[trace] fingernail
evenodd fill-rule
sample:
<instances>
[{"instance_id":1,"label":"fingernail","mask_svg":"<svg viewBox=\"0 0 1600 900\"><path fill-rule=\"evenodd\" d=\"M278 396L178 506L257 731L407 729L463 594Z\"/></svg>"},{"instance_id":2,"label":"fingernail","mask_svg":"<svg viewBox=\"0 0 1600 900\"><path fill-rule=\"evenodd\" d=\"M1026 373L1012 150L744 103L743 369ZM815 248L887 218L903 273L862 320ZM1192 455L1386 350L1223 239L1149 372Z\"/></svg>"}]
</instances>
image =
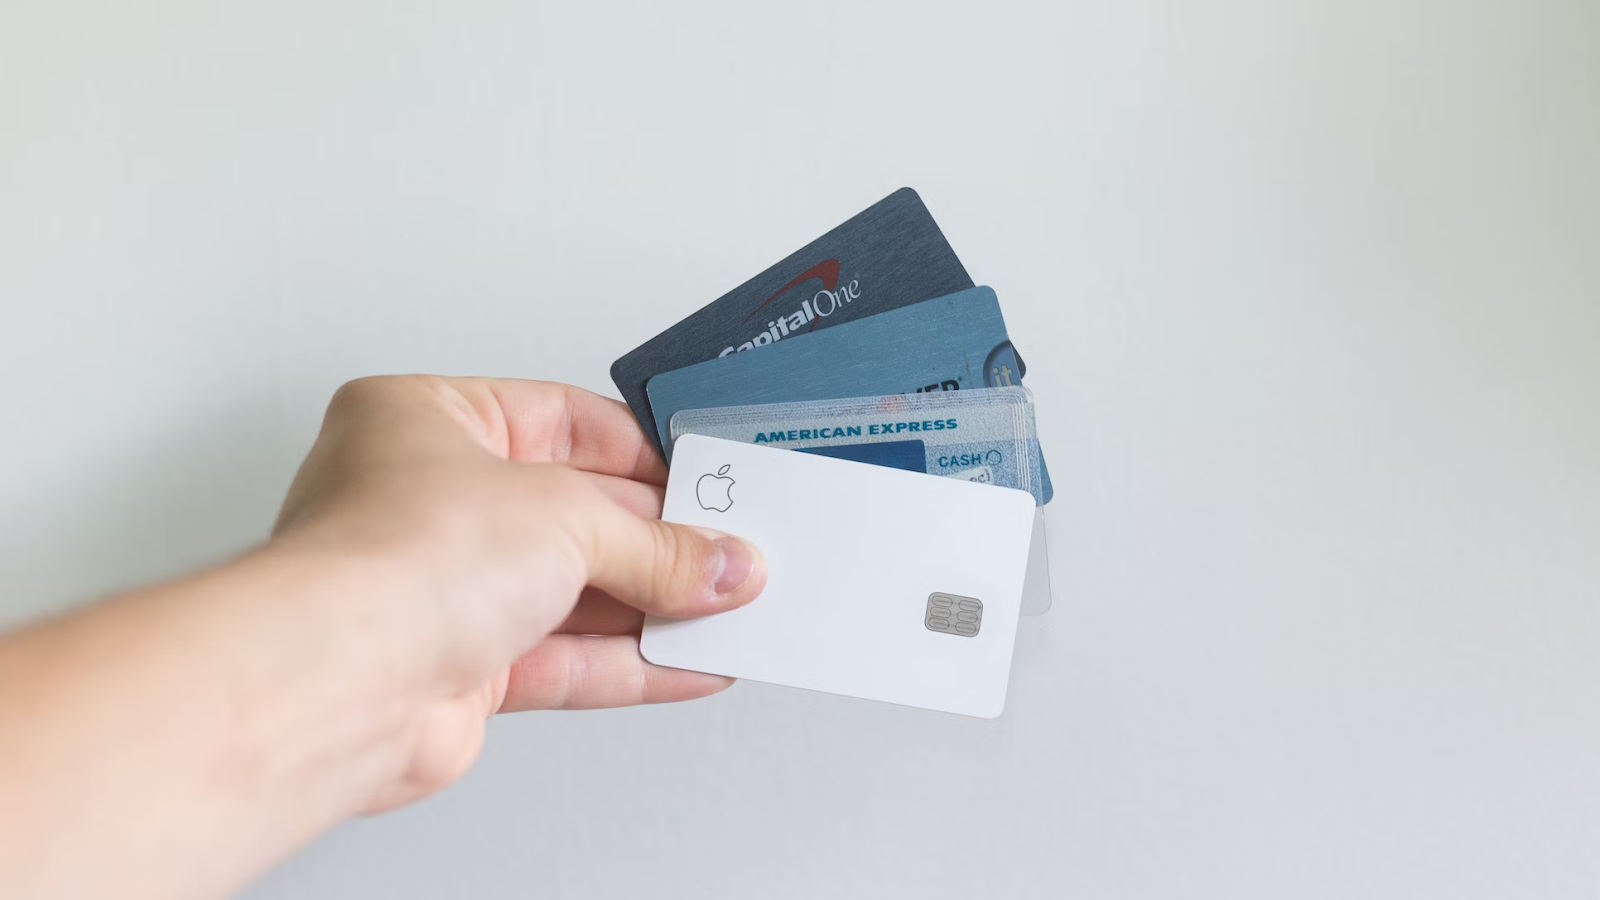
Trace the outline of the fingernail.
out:
<instances>
[{"instance_id":1,"label":"fingernail","mask_svg":"<svg viewBox=\"0 0 1600 900\"><path fill-rule=\"evenodd\" d=\"M748 580L755 566L756 555L750 546L740 539L732 536L717 537L714 542L720 552L721 560L719 571L714 583L714 591L718 594L727 594L736 590Z\"/></svg>"}]
</instances>

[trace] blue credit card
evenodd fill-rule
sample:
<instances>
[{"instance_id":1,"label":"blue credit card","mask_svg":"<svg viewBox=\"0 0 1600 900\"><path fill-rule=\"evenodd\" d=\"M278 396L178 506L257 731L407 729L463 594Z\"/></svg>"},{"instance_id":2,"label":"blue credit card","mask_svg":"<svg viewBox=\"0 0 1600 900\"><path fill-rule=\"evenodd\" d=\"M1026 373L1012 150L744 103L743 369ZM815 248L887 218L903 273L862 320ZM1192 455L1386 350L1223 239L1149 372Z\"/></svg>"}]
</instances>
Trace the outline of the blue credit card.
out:
<instances>
[{"instance_id":1,"label":"blue credit card","mask_svg":"<svg viewBox=\"0 0 1600 900\"><path fill-rule=\"evenodd\" d=\"M925 443L921 439L831 446L796 448L798 452L802 452L916 472L928 472Z\"/></svg>"},{"instance_id":2,"label":"blue credit card","mask_svg":"<svg viewBox=\"0 0 1600 900\"><path fill-rule=\"evenodd\" d=\"M647 384L649 402L662 443L670 444L670 417L681 410L1010 386L1020 383L1021 366L1011 345L996 295L989 287L977 287L812 333L795 335L754 352L739 352L651 377ZM1047 470L1041 477L1043 502L1048 502L1053 493Z\"/></svg>"}]
</instances>

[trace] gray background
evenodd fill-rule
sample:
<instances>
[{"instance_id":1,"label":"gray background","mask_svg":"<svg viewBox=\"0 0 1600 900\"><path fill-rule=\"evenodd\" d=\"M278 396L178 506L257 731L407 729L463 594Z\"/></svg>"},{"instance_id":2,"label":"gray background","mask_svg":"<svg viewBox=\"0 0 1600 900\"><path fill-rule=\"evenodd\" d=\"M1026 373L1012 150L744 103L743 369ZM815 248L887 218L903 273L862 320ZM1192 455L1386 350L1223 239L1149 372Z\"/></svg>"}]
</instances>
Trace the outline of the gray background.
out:
<instances>
[{"instance_id":1,"label":"gray background","mask_svg":"<svg viewBox=\"0 0 1600 900\"><path fill-rule=\"evenodd\" d=\"M683 707L497 720L482 762L460 785L410 810L338 828L265 877L247 897L1581 897L1600 887L1600 15L1594 3L1353 2L1243 3L697 5L478 3L79 4L7 1L0 9L0 371L6 390L0 493L0 614L9 623L224 556L259 540L335 386L362 373L419 370L558 378L612 394L606 367L624 351L900 185L917 186L975 278L996 288L1028 362L1057 489L1058 606L1021 629L1009 711L993 723L751 685Z\"/></svg>"}]
</instances>

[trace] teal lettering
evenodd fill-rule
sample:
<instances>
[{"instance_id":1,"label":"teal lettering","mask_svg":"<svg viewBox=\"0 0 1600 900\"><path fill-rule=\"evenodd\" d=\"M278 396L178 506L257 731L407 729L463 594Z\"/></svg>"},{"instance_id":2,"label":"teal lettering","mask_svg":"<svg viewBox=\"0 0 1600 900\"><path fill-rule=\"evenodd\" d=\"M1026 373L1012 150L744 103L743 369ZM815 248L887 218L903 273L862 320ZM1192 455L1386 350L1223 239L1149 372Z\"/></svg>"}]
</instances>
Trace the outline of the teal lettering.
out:
<instances>
[{"instance_id":1,"label":"teal lettering","mask_svg":"<svg viewBox=\"0 0 1600 900\"><path fill-rule=\"evenodd\" d=\"M862 434L861 426L850 426L846 428L847 436L861 436Z\"/></svg>"}]
</instances>

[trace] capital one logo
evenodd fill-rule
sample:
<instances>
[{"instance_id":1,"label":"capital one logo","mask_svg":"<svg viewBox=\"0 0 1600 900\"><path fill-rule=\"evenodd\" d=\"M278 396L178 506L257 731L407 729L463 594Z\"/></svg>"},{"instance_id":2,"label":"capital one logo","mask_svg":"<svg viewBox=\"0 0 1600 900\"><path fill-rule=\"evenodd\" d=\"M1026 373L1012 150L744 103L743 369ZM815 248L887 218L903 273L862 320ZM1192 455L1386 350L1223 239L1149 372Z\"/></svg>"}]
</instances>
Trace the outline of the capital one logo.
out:
<instances>
[{"instance_id":1,"label":"capital one logo","mask_svg":"<svg viewBox=\"0 0 1600 900\"><path fill-rule=\"evenodd\" d=\"M777 315L766 323L766 329L738 346L729 346L719 353L720 357L774 343L791 334L814 330L816 319L829 317L842 307L861 297L858 279L839 285L840 265L838 259L825 259L801 273L760 304L745 317L745 321L758 320L768 306L794 289L813 280L820 280L822 289L804 298L792 312Z\"/></svg>"}]
</instances>

